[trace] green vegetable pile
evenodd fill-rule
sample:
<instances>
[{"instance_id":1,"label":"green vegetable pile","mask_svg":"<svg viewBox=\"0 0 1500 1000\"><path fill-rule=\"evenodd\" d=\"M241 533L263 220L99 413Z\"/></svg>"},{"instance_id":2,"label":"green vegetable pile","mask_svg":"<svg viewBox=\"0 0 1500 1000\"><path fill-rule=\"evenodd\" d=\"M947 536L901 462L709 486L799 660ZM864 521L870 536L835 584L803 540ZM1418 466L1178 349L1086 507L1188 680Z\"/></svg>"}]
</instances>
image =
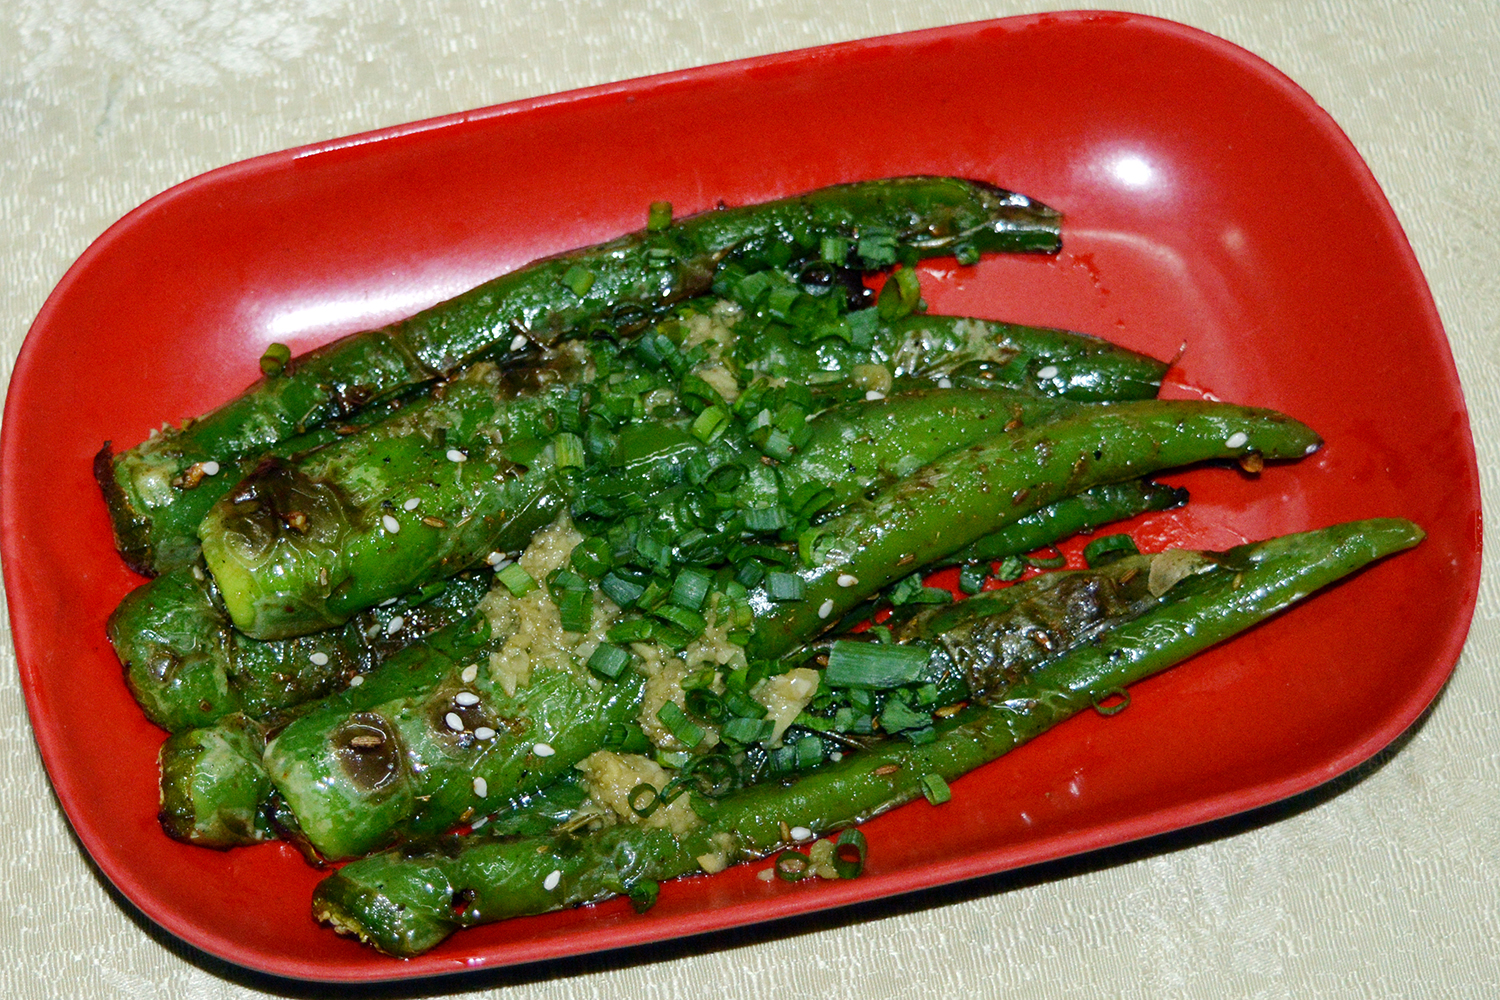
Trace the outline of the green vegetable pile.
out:
<instances>
[{"instance_id":1,"label":"green vegetable pile","mask_svg":"<svg viewBox=\"0 0 1500 1000\"><path fill-rule=\"evenodd\" d=\"M862 821L919 796L941 806L953 780L1088 707L1117 711L1127 686L1228 637L1371 561L1418 543L1422 531L1405 520L1361 521L1217 552L1140 553L1125 534L1096 536L1081 570L1033 554L1079 532L1186 502L1186 492L1148 480L1158 470L1218 460L1257 475L1266 461L1296 461L1322 444L1309 428L1271 410L1156 399L1166 364L1079 334L927 313L914 267L923 257L1056 252L1059 214L1021 195L957 178L903 178L838 186L782 201L673 220L668 205L652 205L645 231L532 264L395 325L345 338L302 357L269 349L260 382L218 410L95 463L123 558L154 579L126 597L108 625L130 687L149 719L171 733L161 749L161 822L169 836L220 850L281 838L316 862L349 861L316 890L313 916L396 957L420 954L462 927L623 895L644 910L664 880L775 855L768 878L855 878L866 858ZM924 578L955 564L962 600Z\"/></svg>"}]
</instances>

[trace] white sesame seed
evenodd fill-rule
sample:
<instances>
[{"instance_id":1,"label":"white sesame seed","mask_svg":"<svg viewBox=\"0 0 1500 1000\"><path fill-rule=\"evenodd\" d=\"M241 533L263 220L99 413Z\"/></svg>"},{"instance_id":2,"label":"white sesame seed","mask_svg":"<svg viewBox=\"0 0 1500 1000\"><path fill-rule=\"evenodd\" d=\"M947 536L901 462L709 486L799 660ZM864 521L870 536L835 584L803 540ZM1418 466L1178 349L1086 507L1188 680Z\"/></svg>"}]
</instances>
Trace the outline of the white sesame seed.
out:
<instances>
[{"instance_id":1,"label":"white sesame seed","mask_svg":"<svg viewBox=\"0 0 1500 1000\"><path fill-rule=\"evenodd\" d=\"M946 377L942 377L937 380L938 387L944 389L948 389L952 387L952 383L950 379Z\"/></svg>"},{"instance_id":2,"label":"white sesame seed","mask_svg":"<svg viewBox=\"0 0 1500 1000\"><path fill-rule=\"evenodd\" d=\"M404 510L411 511L417 508L420 503L420 498L413 497L406 500L402 505Z\"/></svg>"},{"instance_id":3,"label":"white sesame seed","mask_svg":"<svg viewBox=\"0 0 1500 1000\"><path fill-rule=\"evenodd\" d=\"M832 613L835 605L833 600L830 598L824 601L818 610L818 617L821 619L827 619Z\"/></svg>"},{"instance_id":4,"label":"white sesame seed","mask_svg":"<svg viewBox=\"0 0 1500 1000\"><path fill-rule=\"evenodd\" d=\"M446 453L447 459L452 462L458 463L465 462L467 457L464 452L457 449L448 449Z\"/></svg>"},{"instance_id":5,"label":"white sesame seed","mask_svg":"<svg viewBox=\"0 0 1500 1000\"><path fill-rule=\"evenodd\" d=\"M373 622L364 632L365 637L368 639L373 639L381 632L381 625L377 622Z\"/></svg>"},{"instance_id":6,"label":"white sesame seed","mask_svg":"<svg viewBox=\"0 0 1500 1000\"><path fill-rule=\"evenodd\" d=\"M360 686L364 684L365 680L364 675L357 675L351 679L349 685L351 688Z\"/></svg>"},{"instance_id":7,"label":"white sesame seed","mask_svg":"<svg viewBox=\"0 0 1500 1000\"><path fill-rule=\"evenodd\" d=\"M476 680L478 673L478 664L472 664L464 668L461 674L461 678L464 683L472 683Z\"/></svg>"},{"instance_id":8,"label":"white sesame seed","mask_svg":"<svg viewBox=\"0 0 1500 1000\"><path fill-rule=\"evenodd\" d=\"M873 389L867 391L864 398L868 401L876 401L885 399L886 397L885 393Z\"/></svg>"},{"instance_id":9,"label":"white sesame seed","mask_svg":"<svg viewBox=\"0 0 1500 1000\"><path fill-rule=\"evenodd\" d=\"M516 334L513 338L510 344L510 351L518 351L524 348L528 342L528 338L523 334Z\"/></svg>"},{"instance_id":10,"label":"white sesame seed","mask_svg":"<svg viewBox=\"0 0 1500 1000\"><path fill-rule=\"evenodd\" d=\"M1314 443L1307 446L1305 450L1305 455L1310 455L1317 451L1319 446L1318 444Z\"/></svg>"},{"instance_id":11,"label":"white sesame seed","mask_svg":"<svg viewBox=\"0 0 1500 1000\"><path fill-rule=\"evenodd\" d=\"M206 578L204 571L198 566L194 565L192 568L192 575L196 581L204 581Z\"/></svg>"},{"instance_id":12,"label":"white sesame seed","mask_svg":"<svg viewBox=\"0 0 1500 1000\"><path fill-rule=\"evenodd\" d=\"M1053 365L1047 365L1037 371L1037 376L1042 379L1051 379L1056 377L1059 373L1059 369Z\"/></svg>"},{"instance_id":13,"label":"white sesame seed","mask_svg":"<svg viewBox=\"0 0 1500 1000\"><path fill-rule=\"evenodd\" d=\"M310 654L309 659L311 663L317 666L324 666L328 664L329 660L329 656L325 652L318 651Z\"/></svg>"},{"instance_id":14,"label":"white sesame seed","mask_svg":"<svg viewBox=\"0 0 1500 1000\"><path fill-rule=\"evenodd\" d=\"M213 460L209 460L202 463L200 467L204 475L209 476L215 476L220 472L221 468L218 462Z\"/></svg>"},{"instance_id":15,"label":"white sesame seed","mask_svg":"<svg viewBox=\"0 0 1500 1000\"><path fill-rule=\"evenodd\" d=\"M1234 449L1242 447L1248 443L1248 435L1243 431L1232 434L1225 442L1225 446L1229 448Z\"/></svg>"},{"instance_id":16,"label":"white sesame seed","mask_svg":"<svg viewBox=\"0 0 1500 1000\"><path fill-rule=\"evenodd\" d=\"M556 889L560 882L561 878L561 870L554 870L546 876L543 884L545 890L552 891Z\"/></svg>"},{"instance_id":17,"label":"white sesame seed","mask_svg":"<svg viewBox=\"0 0 1500 1000\"><path fill-rule=\"evenodd\" d=\"M480 726L473 731L475 737L479 740L486 741L494 738L496 734L493 728Z\"/></svg>"},{"instance_id":18,"label":"white sesame seed","mask_svg":"<svg viewBox=\"0 0 1500 1000\"><path fill-rule=\"evenodd\" d=\"M399 533L400 529L400 524L394 516L388 514L384 514L381 522L383 527L388 533L393 534Z\"/></svg>"},{"instance_id":19,"label":"white sesame seed","mask_svg":"<svg viewBox=\"0 0 1500 1000\"><path fill-rule=\"evenodd\" d=\"M479 830L489 822L490 816L483 816L473 822L470 826L470 830Z\"/></svg>"},{"instance_id":20,"label":"white sesame seed","mask_svg":"<svg viewBox=\"0 0 1500 1000\"><path fill-rule=\"evenodd\" d=\"M491 551L486 558L486 562L493 567L505 561L505 557L503 553L496 551Z\"/></svg>"},{"instance_id":21,"label":"white sesame seed","mask_svg":"<svg viewBox=\"0 0 1500 1000\"><path fill-rule=\"evenodd\" d=\"M844 573L837 576L837 584L841 587L847 588L855 586L859 582L857 577L851 574Z\"/></svg>"},{"instance_id":22,"label":"white sesame seed","mask_svg":"<svg viewBox=\"0 0 1500 1000\"><path fill-rule=\"evenodd\" d=\"M463 721L457 713L450 712L445 715L445 722L449 729L455 732L462 732L464 728Z\"/></svg>"},{"instance_id":23,"label":"white sesame seed","mask_svg":"<svg viewBox=\"0 0 1500 1000\"><path fill-rule=\"evenodd\" d=\"M458 693L455 697L455 702L462 706L472 706L478 704L480 700L476 694L466 691Z\"/></svg>"},{"instance_id":24,"label":"white sesame seed","mask_svg":"<svg viewBox=\"0 0 1500 1000\"><path fill-rule=\"evenodd\" d=\"M473 789L476 795L482 798L487 796L488 791L486 779L481 776L473 778Z\"/></svg>"},{"instance_id":25,"label":"white sesame seed","mask_svg":"<svg viewBox=\"0 0 1500 1000\"><path fill-rule=\"evenodd\" d=\"M395 605L399 600L399 598L393 596L381 601L378 606L383 607L387 607Z\"/></svg>"},{"instance_id":26,"label":"white sesame seed","mask_svg":"<svg viewBox=\"0 0 1500 1000\"><path fill-rule=\"evenodd\" d=\"M385 631L387 635L393 635L400 631L405 624L403 615L394 615L388 622L385 627Z\"/></svg>"},{"instance_id":27,"label":"white sesame seed","mask_svg":"<svg viewBox=\"0 0 1500 1000\"><path fill-rule=\"evenodd\" d=\"M555 754L554 748L548 744L543 742L539 742L534 745L533 750L536 756L543 757L549 757Z\"/></svg>"},{"instance_id":28,"label":"white sesame seed","mask_svg":"<svg viewBox=\"0 0 1500 1000\"><path fill-rule=\"evenodd\" d=\"M794 841L803 842L812 839L813 835L812 831L808 828L803 826L795 826L790 829L790 835Z\"/></svg>"},{"instance_id":29,"label":"white sesame seed","mask_svg":"<svg viewBox=\"0 0 1500 1000\"><path fill-rule=\"evenodd\" d=\"M840 751L832 751L829 756L830 760L836 763L843 759L843 753Z\"/></svg>"}]
</instances>

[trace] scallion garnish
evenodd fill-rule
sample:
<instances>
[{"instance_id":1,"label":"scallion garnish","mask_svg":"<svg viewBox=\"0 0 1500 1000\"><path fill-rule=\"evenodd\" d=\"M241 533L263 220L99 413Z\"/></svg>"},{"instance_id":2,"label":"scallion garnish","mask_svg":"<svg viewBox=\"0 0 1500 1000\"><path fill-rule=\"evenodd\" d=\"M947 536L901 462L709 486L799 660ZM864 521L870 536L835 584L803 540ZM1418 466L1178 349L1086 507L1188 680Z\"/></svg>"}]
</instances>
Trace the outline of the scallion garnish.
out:
<instances>
[{"instance_id":1,"label":"scallion garnish","mask_svg":"<svg viewBox=\"0 0 1500 1000\"><path fill-rule=\"evenodd\" d=\"M664 230L670 226L672 221L672 204L667 201L656 201L651 203L649 207L646 227L648 232L658 232Z\"/></svg>"},{"instance_id":2,"label":"scallion garnish","mask_svg":"<svg viewBox=\"0 0 1500 1000\"><path fill-rule=\"evenodd\" d=\"M958 583L959 589L964 593L970 595L978 594L982 591L985 579L989 576L989 564L969 564L960 568Z\"/></svg>"},{"instance_id":3,"label":"scallion garnish","mask_svg":"<svg viewBox=\"0 0 1500 1000\"><path fill-rule=\"evenodd\" d=\"M912 683L919 679L929 660L929 651L925 646L878 643L850 640L840 640L833 643L823 681L827 686L871 690L885 690Z\"/></svg>"},{"instance_id":4,"label":"scallion garnish","mask_svg":"<svg viewBox=\"0 0 1500 1000\"><path fill-rule=\"evenodd\" d=\"M788 849L779 854L774 863L774 869L778 878L790 882L799 881L807 875L810 863L807 856L797 851Z\"/></svg>"},{"instance_id":5,"label":"scallion garnish","mask_svg":"<svg viewBox=\"0 0 1500 1000\"><path fill-rule=\"evenodd\" d=\"M711 576L697 569L685 568L678 573L668 599L675 605L695 611L701 610L713 580Z\"/></svg>"},{"instance_id":6,"label":"scallion garnish","mask_svg":"<svg viewBox=\"0 0 1500 1000\"><path fill-rule=\"evenodd\" d=\"M562 279L564 284L577 296L582 297L593 287L596 279L594 272L576 264L565 272Z\"/></svg>"},{"instance_id":7,"label":"scallion garnish","mask_svg":"<svg viewBox=\"0 0 1500 1000\"><path fill-rule=\"evenodd\" d=\"M794 574L781 571L774 571L766 575L766 586L770 599L777 602L799 600L804 599L806 586L805 582L801 577Z\"/></svg>"},{"instance_id":8,"label":"scallion garnish","mask_svg":"<svg viewBox=\"0 0 1500 1000\"><path fill-rule=\"evenodd\" d=\"M585 455L583 443L577 435L569 432L561 432L553 439L554 449L554 464L559 468L582 468L585 463Z\"/></svg>"},{"instance_id":9,"label":"scallion garnish","mask_svg":"<svg viewBox=\"0 0 1500 1000\"><path fill-rule=\"evenodd\" d=\"M950 787L940 774L930 773L922 776L921 781L924 796L930 804L936 806L948 802L952 797Z\"/></svg>"},{"instance_id":10,"label":"scallion garnish","mask_svg":"<svg viewBox=\"0 0 1500 1000\"><path fill-rule=\"evenodd\" d=\"M1090 567L1095 567L1120 558L1139 554L1139 550L1131 537L1125 534L1113 534L1096 538L1085 546L1083 553L1086 564Z\"/></svg>"},{"instance_id":11,"label":"scallion garnish","mask_svg":"<svg viewBox=\"0 0 1500 1000\"><path fill-rule=\"evenodd\" d=\"M854 879L861 873L867 856L868 846L866 838L859 830L850 828L842 832L835 843L833 865L841 879Z\"/></svg>"},{"instance_id":12,"label":"scallion garnish","mask_svg":"<svg viewBox=\"0 0 1500 1000\"><path fill-rule=\"evenodd\" d=\"M656 714L657 719L669 733L681 743L690 749L697 747L706 735L705 730L691 719L684 710L673 701L666 701Z\"/></svg>"},{"instance_id":13,"label":"scallion garnish","mask_svg":"<svg viewBox=\"0 0 1500 1000\"><path fill-rule=\"evenodd\" d=\"M713 406L706 409L695 419L690 428L693 435L704 443L711 443L724 433L730 422L730 416L727 410L719 406Z\"/></svg>"},{"instance_id":14,"label":"scallion garnish","mask_svg":"<svg viewBox=\"0 0 1500 1000\"><path fill-rule=\"evenodd\" d=\"M600 643L589 658L587 665L593 671L611 680L617 678L630 663L631 654L625 650L609 643Z\"/></svg>"},{"instance_id":15,"label":"scallion garnish","mask_svg":"<svg viewBox=\"0 0 1500 1000\"><path fill-rule=\"evenodd\" d=\"M632 606L643 593L646 587L612 572L606 574L600 581L601 590L616 604L622 608Z\"/></svg>"},{"instance_id":16,"label":"scallion garnish","mask_svg":"<svg viewBox=\"0 0 1500 1000\"><path fill-rule=\"evenodd\" d=\"M510 563L496 574L496 579L506 587L514 597L520 597L536 589L538 585L534 578L518 563Z\"/></svg>"},{"instance_id":17,"label":"scallion garnish","mask_svg":"<svg viewBox=\"0 0 1500 1000\"><path fill-rule=\"evenodd\" d=\"M642 782L631 789L627 796L627 804L636 815L642 818L649 817L660 804L661 797L657 788L649 783Z\"/></svg>"}]
</instances>

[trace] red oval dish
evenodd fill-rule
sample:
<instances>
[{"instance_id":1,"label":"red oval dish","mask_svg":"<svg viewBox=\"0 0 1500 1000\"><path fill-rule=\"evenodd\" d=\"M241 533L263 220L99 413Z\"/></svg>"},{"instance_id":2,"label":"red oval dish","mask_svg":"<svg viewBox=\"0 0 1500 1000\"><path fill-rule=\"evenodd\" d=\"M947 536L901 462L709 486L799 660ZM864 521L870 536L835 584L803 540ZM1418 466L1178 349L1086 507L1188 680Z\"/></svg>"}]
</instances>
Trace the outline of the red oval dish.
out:
<instances>
[{"instance_id":1,"label":"red oval dish","mask_svg":"<svg viewBox=\"0 0 1500 1000\"><path fill-rule=\"evenodd\" d=\"M234 163L173 188L124 217L85 252L48 299L22 349L7 398L3 438L5 580L23 684L37 741L64 811L99 868L148 916L195 947L255 970L315 980L387 980L584 953L844 905L1112 845L1257 807L1320 784L1371 756L1415 720L1450 675L1466 633L1478 588L1480 511L1475 458L1459 383L1440 321L1405 237L1370 173L1333 121L1281 73L1231 44L1175 24L1133 15L1064 13L972 24L718 65L437 119ZM680 213L769 198L834 182L911 173L965 174L1026 192L1066 212L1065 252L1055 260L987 259L976 267L926 266L922 280L933 309L1076 328L1179 361L1171 390L1284 409L1321 430L1328 446L1310 460L1251 479L1220 469L1186 473L1192 505L1132 525L1143 542L1214 547L1363 516L1403 515L1428 529L1424 545L1137 689L1127 713L1079 719L956 784L949 805L914 804L868 824L869 868L857 881L804 884L759 881L749 866L668 885L645 916L618 902L459 933L429 955L401 963L314 926L308 900L319 875L279 845L219 853L174 844L157 829L155 751L162 737L132 705L102 628L109 611L138 580L115 557L89 461L105 440L128 447L157 425L205 411L249 382L269 341L299 349L404 315L530 259L638 227L651 200L669 199Z\"/></svg>"}]
</instances>

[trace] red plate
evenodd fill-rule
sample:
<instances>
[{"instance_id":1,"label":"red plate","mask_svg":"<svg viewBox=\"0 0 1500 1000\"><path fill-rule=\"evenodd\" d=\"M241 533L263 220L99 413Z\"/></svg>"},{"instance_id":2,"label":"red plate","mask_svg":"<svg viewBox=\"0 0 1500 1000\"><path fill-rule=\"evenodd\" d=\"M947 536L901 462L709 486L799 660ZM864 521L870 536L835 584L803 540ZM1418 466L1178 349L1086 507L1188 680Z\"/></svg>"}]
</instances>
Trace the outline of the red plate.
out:
<instances>
[{"instance_id":1,"label":"red plate","mask_svg":"<svg viewBox=\"0 0 1500 1000\"><path fill-rule=\"evenodd\" d=\"M1414 721L1449 676L1468 628L1479 577L1480 504L1467 415L1444 332L1409 246L1370 173L1332 120L1283 75L1235 46L1178 25L1131 15L1070 13L973 24L732 63L462 114L236 163L180 185L134 211L88 248L47 301L20 354L7 401L3 441L5 582L35 736L63 808L98 867L145 913L185 941L233 962L283 976L379 981L632 945L841 905L1073 854L1225 816L1307 790L1368 758ZM154 753L162 737L134 709L102 630L107 613L138 580L113 555L89 460L106 439L128 447L155 426L206 410L249 382L267 342L302 348L396 318L539 256L639 227L649 201L668 198L680 213L770 198L835 182L913 173L950 173L1000 182L1066 211L1065 252L1055 260L988 259L971 269L940 261L924 270L933 309L1079 328L1164 357L1182 352L1172 391L1284 409L1321 430L1328 446L1310 460L1251 479L1223 469L1186 473L1193 504L1134 526L1146 543L1216 546L1372 515L1406 515L1428 529L1425 543L1238 640L1142 685L1119 717L1083 717L956 784L950 805L915 804L868 824L869 870L856 881L797 885L757 880L749 867L665 886L656 909L641 917L619 902L463 932L428 955L402 964L314 926L307 901L319 875L279 845L220 854L172 843L157 829Z\"/></svg>"}]
</instances>

